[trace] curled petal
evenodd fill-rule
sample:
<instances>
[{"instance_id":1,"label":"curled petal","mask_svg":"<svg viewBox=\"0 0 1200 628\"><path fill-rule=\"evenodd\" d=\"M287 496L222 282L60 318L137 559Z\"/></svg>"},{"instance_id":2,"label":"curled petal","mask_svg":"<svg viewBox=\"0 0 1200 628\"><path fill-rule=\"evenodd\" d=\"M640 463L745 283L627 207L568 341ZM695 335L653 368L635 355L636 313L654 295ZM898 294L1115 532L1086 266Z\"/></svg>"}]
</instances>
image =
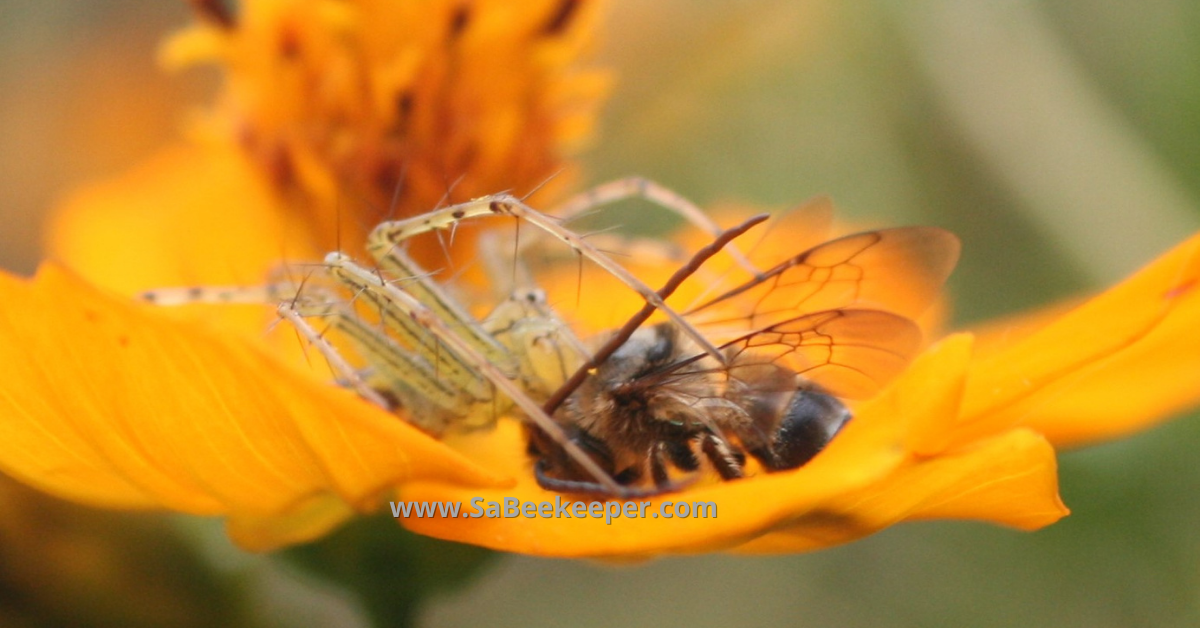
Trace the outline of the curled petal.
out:
<instances>
[{"instance_id":1,"label":"curled petal","mask_svg":"<svg viewBox=\"0 0 1200 628\"><path fill-rule=\"evenodd\" d=\"M957 424L945 432L943 443L959 443L1021 425L1043 433L1056 445L1070 445L1119 436L1148 426L1200 400L1196 374L1200 372L1200 336L1194 328L1200 308L1200 234L1178 246L1124 282L1009 344L990 343L994 348L974 361L962 414Z\"/></svg>"},{"instance_id":2,"label":"curled petal","mask_svg":"<svg viewBox=\"0 0 1200 628\"><path fill-rule=\"evenodd\" d=\"M753 553L804 551L855 540L902 521L939 518L976 519L1027 529L1045 526L1068 514L1057 493L1055 452L1042 436L1028 430L1015 430L953 450L941 450L928 456L923 454L957 418L973 344L971 335L958 334L943 340L913 364L903 380L859 413L910 415L906 444L910 454L886 476L860 489L841 493L809 512L800 513L790 524L737 549Z\"/></svg>"},{"instance_id":3,"label":"curled petal","mask_svg":"<svg viewBox=\"0 0 1200 628\"><path fill-rule=\"evenodd\" d=\"M907 512L917 516L934 507L938 495L962 494L960 502L981 511L970 490L987 497L992 477L962 473L948 480L923 474L930 469L906 450L913 434L952 421L958 398L966 371L970 337L964 336L926 353L884 393L857 408L855 417L829 447L807 465L796 470L759 475L746 480L706 485L646 500L645 517L614 519L610 525L602 518L406 518L402 524L424 534L511 551L552 556L648 556L664 552L687 553L739 547L771 531L789 536L815 530L832 522L857 522L823 544L833 544L877 530ZM520 429L510 423L497 433L460 444L460 448L482 463L520 478L516 487L500 491L470 490L436 481L410 482L401 489L400 498L408 500L457 501L466 505L475 497L484 505L509 498L538 503L581 499L547 492L534 483L522 447ZM716 503L715 519L654 517L665 502ZM909 510L885 509L868 499L875 487L887 484L910 500ZM1053 487L1052 470L1048 485L1044 467L1025 468L1019 458L1010 465L1046 486ZM905 471L915 465L917 472Z\"/></svg>"},{"instance_id":4,"label":"curled petal","mask_svg":"<svg viewBox=\"0 0 1200 628\"><path fill-rule=\"evenodd\" d=\"M357 509L372 508L393 485L412 478L436 476L447 482L476 486L503 484L505 479L485 470L389 414L364 403L348 393L271 358L255 343L235 335L216 333L202 324L175 320L154 309L107 296L59 268L47 264L32 281L0 274L0 336L7 340L0 344L0 415L7 417L1 426L0 469L44 491L86 503L123 508L164 508L205 515L244 515L262 520L291 515L310 506L319 495L331 495Z\"/></svg>"},{"instance_id":5,"label":"curled petal","mask_svg":"<svg viewBox=\"0 0 1200 628\"><path fill-rule=\"evenodd\" d=\"M900 522L927 519L967 519L987 521L1028 530L1037 529L1055 522L1069 512L1058 497L1055 452L1042 436L1029 430L1015 430L963 449L932 458L913 458L897 468L886 478L859 491L848 492L796 520L792 526L746 544L738 550L751 553L770 553L807 551L858 539Z\"/></svg>"},{"instance_id":6,"label":"curled petal","mask_svg":"<svg viewBox=\"0 0 1200 628\"><path fill-rule=\"evenodd\" d=\"M322 493L300 501L282 514L264 515L246 512L231 513L226 520L226 530L231 539L241 548L251 551L267 551L318 538L357 514L355 509L332 494Z\"/></svg>"}]
</instances>

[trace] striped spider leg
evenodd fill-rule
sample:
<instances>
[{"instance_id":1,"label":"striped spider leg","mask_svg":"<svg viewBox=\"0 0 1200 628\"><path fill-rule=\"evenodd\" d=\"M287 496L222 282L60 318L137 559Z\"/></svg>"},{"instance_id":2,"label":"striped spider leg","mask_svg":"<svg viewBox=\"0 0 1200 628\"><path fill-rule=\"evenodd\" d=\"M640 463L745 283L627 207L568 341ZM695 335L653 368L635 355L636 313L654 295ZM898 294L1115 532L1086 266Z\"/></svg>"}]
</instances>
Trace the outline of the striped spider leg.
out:
<instances>
[{"instance_id":1,"label":"striped spider leg","mask_svg":"<svg viewBox=\"0 0 1200 628\"><path fill-rule=\"evenodd\" d=\"M720 237L722 230L704 211L684 196L652 180L641 177L632 176L607 182L583 191L555 207L552 214L557 221L566 222L595 208L629 199L639 198L670 211L715 239ZM733 257L736 263L752 275L757 275L759 271L736 246L731 243L725 247L726 252ZM648 243L626 241L619 244L621 249L628 249L637 243L650 244L644 250L661 249L663 243L656 241ZM519 248L537 241L533 237L518 243Z\"/></svg>"},{"instance_id":2,"label":"striped spider leg","mask_svg":"<svg viewBox=\"0 0 1200 628\"><path fill-rule=\"evenodd\" d=\"M714 359L723 362L723 357L714 345L697 329L672 308L668 306L656 292L581 236L561 226L557 220L530 207L516 197L506 194L501 194L477 199L406 219L381 223L368 235L367 249L375 259L385 266L384 260L399 249L399 243L416 235L454 228L464 219L488 216L507 216L522 220L559 240L639 294L646 302L667 316L674 325Z\"/></svg>"}]
</instances>

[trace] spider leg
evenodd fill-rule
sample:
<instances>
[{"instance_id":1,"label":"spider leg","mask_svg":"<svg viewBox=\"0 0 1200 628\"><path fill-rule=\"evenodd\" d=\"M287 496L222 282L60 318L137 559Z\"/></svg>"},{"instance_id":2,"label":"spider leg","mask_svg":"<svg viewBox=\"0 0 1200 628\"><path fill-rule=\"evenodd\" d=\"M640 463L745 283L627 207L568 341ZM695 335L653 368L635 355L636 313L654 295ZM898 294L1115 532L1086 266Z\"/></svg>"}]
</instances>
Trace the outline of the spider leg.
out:
<instances>
[{"instance_id":1,"label":"spider leg","mask_svg":"<svg viewBox=\"0 0 1200 628\"><path fill-rule=\"evenodd\" d=\"M547 470L548 463L543 459L538 459L534 465L534 475L539 485L544 489L557 492L585 495L594 495L624 500L651 497L679 491L686 487L686 483L676 483L660 486L642 488L626 486L618 486L615 490L595 482L559 479L548 475Z\"/></svg>"},{"instance_id":2,"label":"spider leg","mask_svg":"<svg viewBox=\"0 0 1200 628\"><path fill-rule=\"evenodd\" d=\"M522 201L510 195L495 195L448 207L409 219L382 223L373 230L368 239L367 248L376 259L383 257L400 242L419 234L452 227L465 218L493 215L509 216L521 219L564 243L584 257L621 281L640 295L647 303L665 314L680 331L687 335L710 356L723 363L724 357L706 337L672 308L651 288L577 234L563 227L553 218L525 205Z\"/></svg>"},{"instance_id":3,"label":"spider leg","mask_svg":"<svg viewBox=\"0 0 1200 628\"><path fill-rule=\"evenodd\" d=\"M527 394L522 386L513 379L516 375L503 372L483 354L453 329L417 298L386 281L380 276L353 263L347 255L332 252L325 258L332 274L350 288L372 300L386 318L397 320L407 317L428 331L437 342L449 350L440 353L452 355L450 362L458 364L485 379L488 384L501 392L509 399L539 428L559 446L599 484L617 494L621 488L610 475L572 441L557 422L542 410L541 406Z\"/></svg>"},{"instance_id":4,"label":"spider leg","mask_svg":"<svg viewBox=\"0 0 1200 628\"><path fill-rule=\"evenodd\" d=\"M652 180L636 176L611 181L595 186L576 195L556 207L550 213L564 221L601 206L632 198L641 198L676 214L688 222L716 238L722 231L707 215L702 209L680 194ZM758 270L735 245L726 250L740 266L755 276L759 274Z\"/></svg>"},{"instance_id":5,"label":"spider leg","mask_svg":"<svg viewBox=\"0 0 1200 628\"><path fill-rule=\"evenodd\" d=\"M344 303L309 303L290 301L280 304L278 311L280 316L298 330L329 362L340 379L349 383L353 389L365 398L389 410L394 410L396 400L407 410L409 421L434 434L442 433L451 421L469 420L472 407L485 403L487 399L472 398L461 388L452 385L424 358L393 340L377 326L359 316ZM307 321L311 318L321 318L340 333L372 367L369 380L377 385L372 387L341 355L337 348ZM388 399L382 391L390 392L394 399Z\"/></svg>"}]
</instances>

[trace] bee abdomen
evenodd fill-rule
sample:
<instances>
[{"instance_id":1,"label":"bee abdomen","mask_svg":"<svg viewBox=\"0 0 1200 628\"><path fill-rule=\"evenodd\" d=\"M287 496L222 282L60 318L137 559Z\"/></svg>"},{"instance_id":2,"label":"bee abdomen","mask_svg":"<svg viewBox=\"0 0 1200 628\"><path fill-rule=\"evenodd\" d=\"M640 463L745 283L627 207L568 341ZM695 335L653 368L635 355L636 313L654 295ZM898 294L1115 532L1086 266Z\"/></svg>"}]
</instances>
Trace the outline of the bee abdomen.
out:
<instances>
[{"instance_id":1,"label":"bee abdomen","mask_svg":"<svg viewBox=\"0 0 1200 628\"><path fill-rule=\"evenodd\" d=\"M805 464L826 446L851 417L850 411L835 397L815 390L798 390L791 398L773 440L769 455L756 455L771 470L793 469Z\"/></svg>"}]
</instances>

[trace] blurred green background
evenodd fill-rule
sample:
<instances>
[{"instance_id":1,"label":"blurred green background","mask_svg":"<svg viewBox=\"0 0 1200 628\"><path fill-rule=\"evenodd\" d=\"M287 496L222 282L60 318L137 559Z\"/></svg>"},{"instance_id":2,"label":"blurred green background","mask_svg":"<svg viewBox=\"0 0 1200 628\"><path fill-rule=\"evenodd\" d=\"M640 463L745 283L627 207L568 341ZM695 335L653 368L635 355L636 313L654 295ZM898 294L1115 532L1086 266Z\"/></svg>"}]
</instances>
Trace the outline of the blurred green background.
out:
<instances>
[{"instance_id":1,"label":"blurred green background","mask_svg":"<svg viewBox=\"0 0 1200 628\"><path fill-rule=\"evenodd\" d=\"M1190 0L895 1L757 0L625 2L614 2L599 62L614 67L620 77L595 145L584 157L592 183L632 173L653 178L704 204L728 199L779 208L817 194L829 193L849 219L867 224L922 223L946 226L963 236L965 257L953 281L956 322L968 324L1110 285L1200 227L1200 4ZM423 626L522 625L1157 626L1200 626L1200 466L1194 463L1200 417L1192 415L1123 441L1061 455L1062 494L1073 515L1033 535L969 522L904 525L851 545L813 554L768 558L698 557L619 567L509 556L490 561L463 587L436 593L417 615ZM204 102L214 80L202 72L168 78L155 69L151 55L160 36L188 19L182 3L153 0L9 0L0 31L0 266L29 273L38 261L38 230L46 210L74 184L120 172L174 136L187 105ZM337 549L338 539L282 557L245 556L230 548L213 522L93 513L78 508L74 535L121 528L110 518L153 529L141 541L172 549L153 561L123 561L107 601L44 594L49 578L31 579L15 545L49 541L0 524L0 624L55 625L53 609L78 604L162 605L164 591L115 585L142 575L184 587L206 613L153 616L143 625L369 625L356 597L293 567ZM395 587L442 586L424 570L460 550L394 532L419 548L394 555ZM90 625L134 625L128 621L95 610Z\"/></svg>"}]
</instances>

